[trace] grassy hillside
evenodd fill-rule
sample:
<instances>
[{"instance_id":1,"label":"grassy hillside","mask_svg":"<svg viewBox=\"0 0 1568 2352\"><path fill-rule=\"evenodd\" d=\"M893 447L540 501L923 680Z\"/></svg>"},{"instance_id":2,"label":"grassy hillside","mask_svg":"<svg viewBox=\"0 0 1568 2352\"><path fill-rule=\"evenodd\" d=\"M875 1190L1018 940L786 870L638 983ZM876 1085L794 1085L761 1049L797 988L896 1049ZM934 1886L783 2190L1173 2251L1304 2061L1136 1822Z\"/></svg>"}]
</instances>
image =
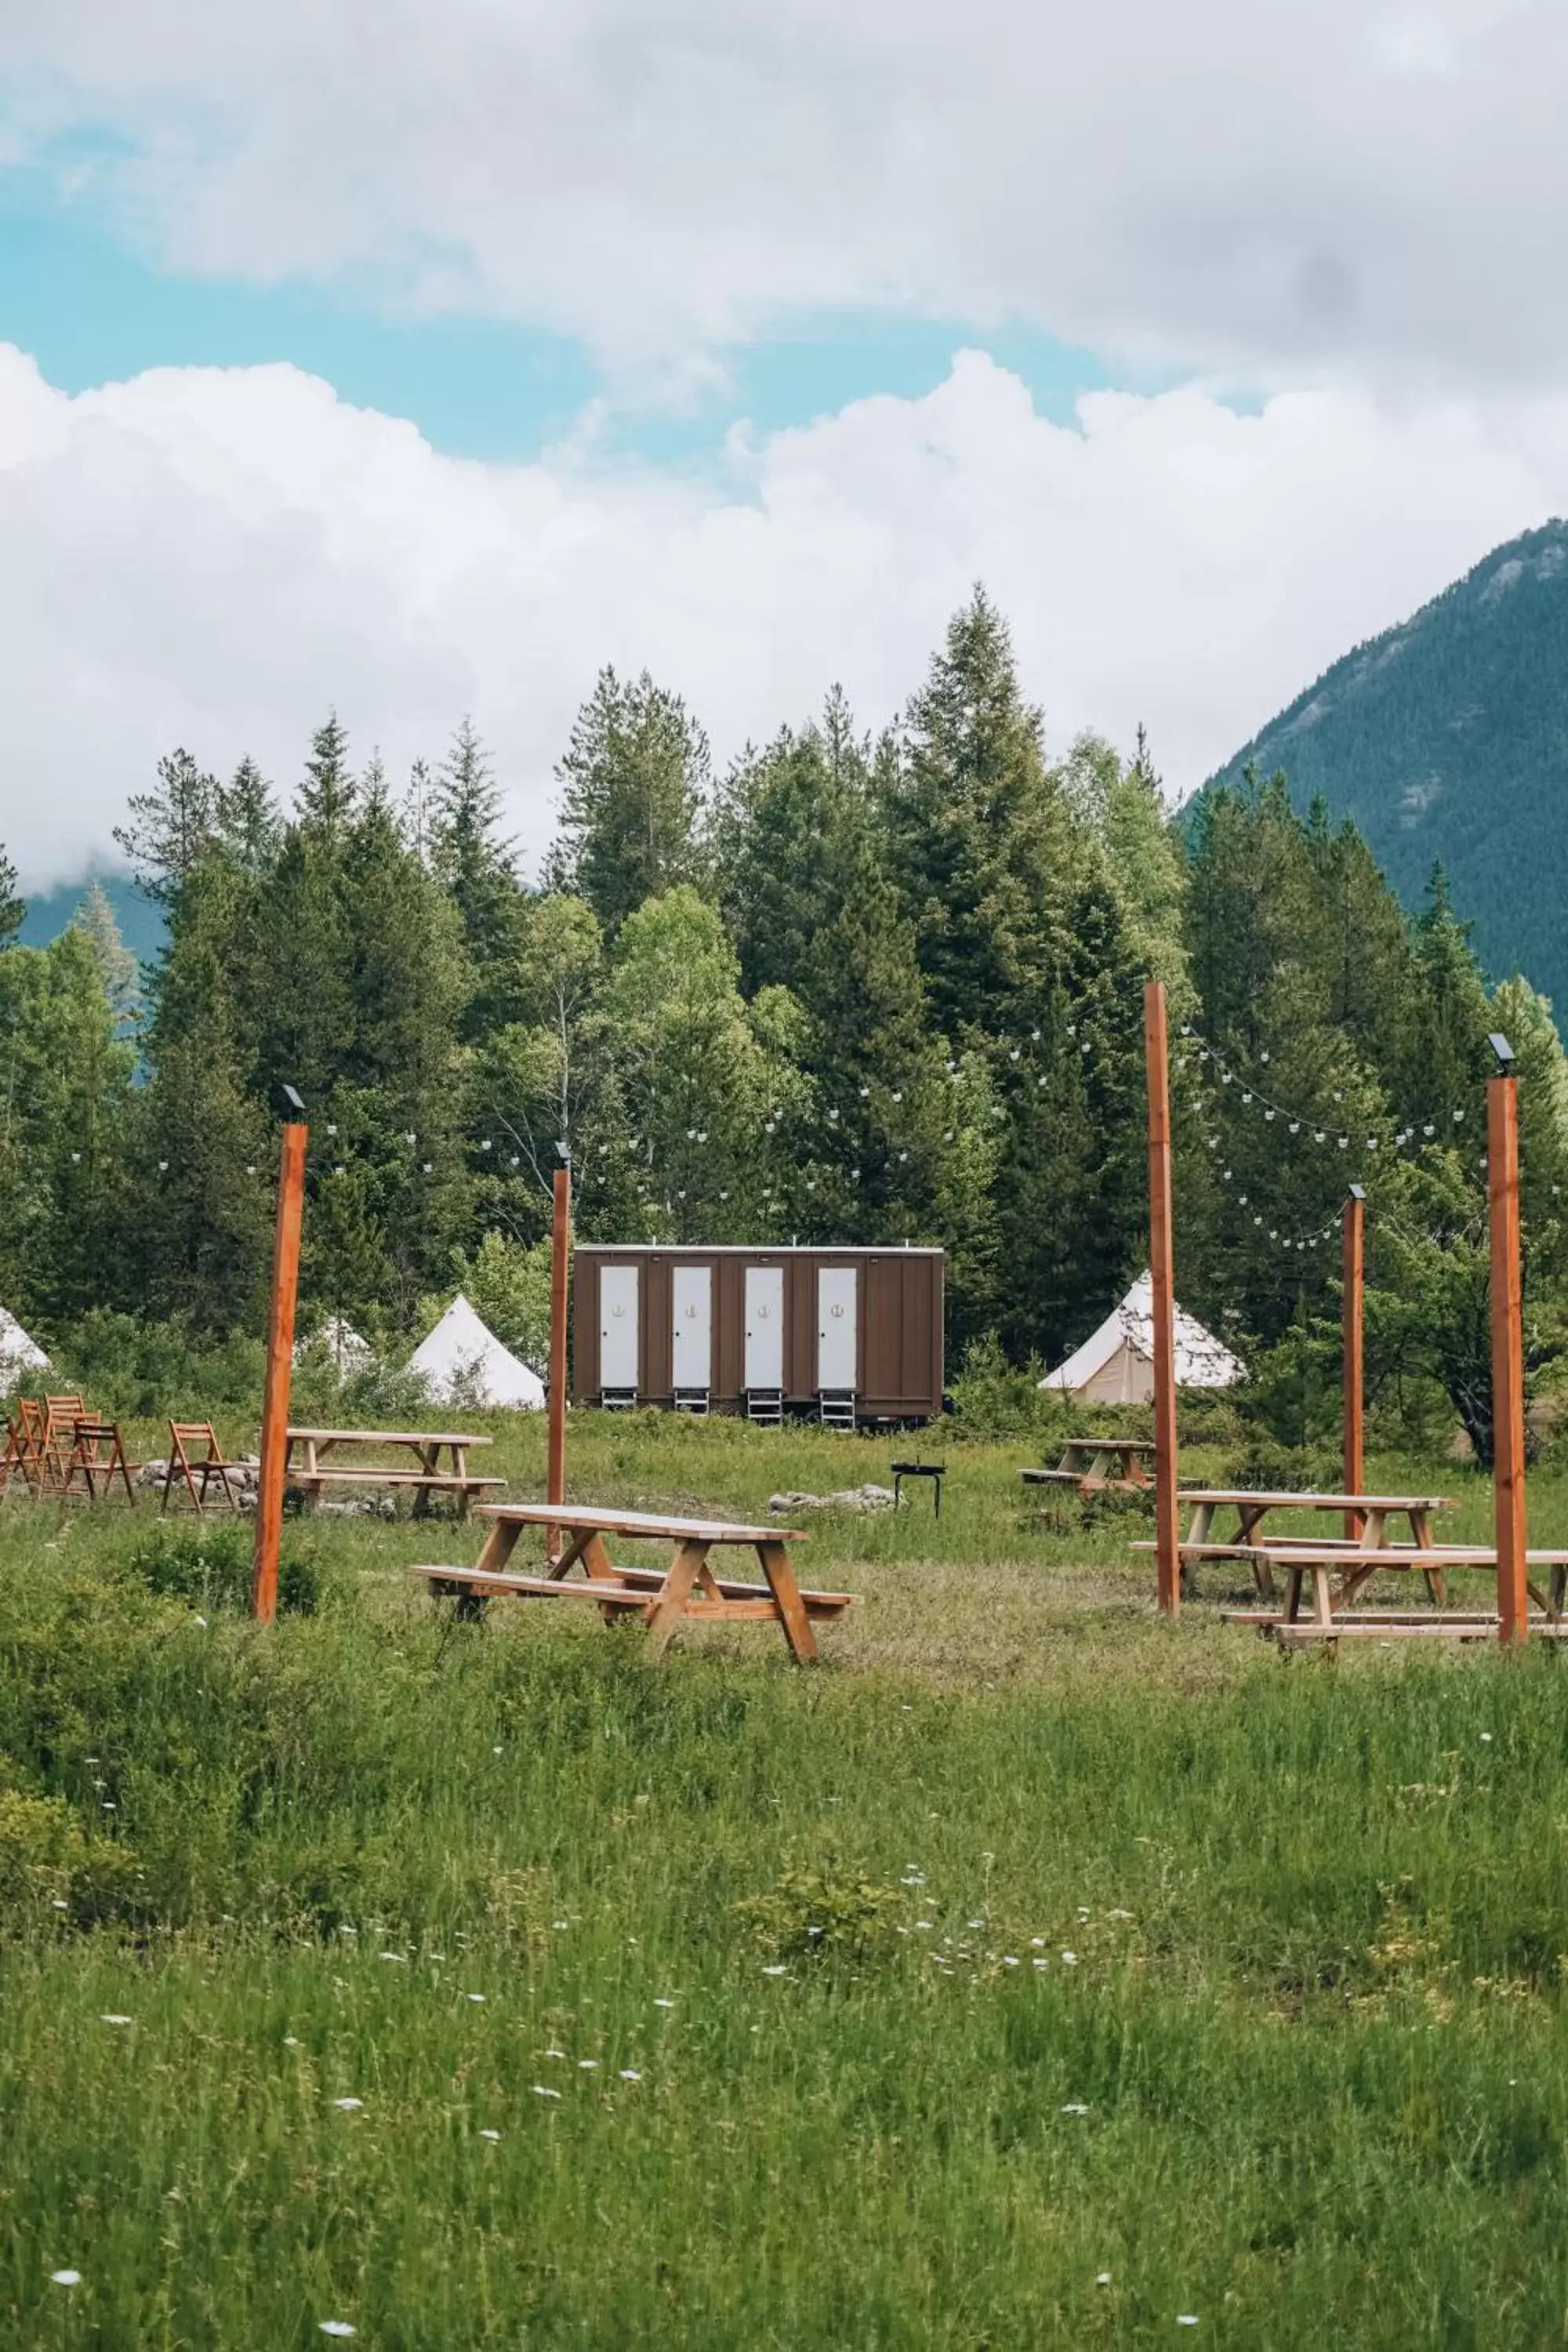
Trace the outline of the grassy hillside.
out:
<instances>
[{"instance_id":1,"label":"grassy hillside","mask_svg":"<svg viewBox=\"0 0 1568 2352\"><path fill-rule=\"evenodd\" d=\"M1284 768L1299 809L1321 793L1334 815L1353 817L1407 907L1418 906L1436 859L1448 867L1458 910L1474 920L1476 947L1493 979L1519 970L1568 1010L1568 937L1561 921L1568 878L1568 527L1556 520L1500 549L1409 621L1342 658L1258 735L1213 782L1237 782L1250 760L1265 772Z\"/></svg>"},{"instance_id":2,"label":"grassy hillside","mask_svg":"<svg viewBox=\"0 0 1568 2352\"><path fill-rule=\"evenodd\" d=\"M1568 1689L1556 1659L1379 1653L1283 1664L1205 1600L1173 1627L1154 1622L1138 1513L1055 1532L1024 1504L1017 1447L954 1444L944 1513L821 1522L809 1565L866 1598L803 1675L766 1628L710 1629L650 1666L635 1632L520 1607L456 1629L401 1574L408 1559L473 1556L472 1529L290 1521L289 1550L320 1582L320 1608L260 1635L221 1603L245 1531L156 1533L150 1512L0 1509L0 2337L9 2347L307 2347L331 2320L378 2352L615 2345L973 2352L1194 2340L1255 2352L1531 2347L1560 2337L1568 2042L1563 2034ZM885 1475L885 1449L810 1433L574 1416L574 1479L605 1498L755 1511L769 1490ZM513 1423L495 1451L516 1488L536 1490L543 1432ZM1532 1486L1532 1532L1562 1540L1568 1491ZM1470 1486L1459 1520L1479 1528L1487 1498Z\"/></svg>"}]
</instances>

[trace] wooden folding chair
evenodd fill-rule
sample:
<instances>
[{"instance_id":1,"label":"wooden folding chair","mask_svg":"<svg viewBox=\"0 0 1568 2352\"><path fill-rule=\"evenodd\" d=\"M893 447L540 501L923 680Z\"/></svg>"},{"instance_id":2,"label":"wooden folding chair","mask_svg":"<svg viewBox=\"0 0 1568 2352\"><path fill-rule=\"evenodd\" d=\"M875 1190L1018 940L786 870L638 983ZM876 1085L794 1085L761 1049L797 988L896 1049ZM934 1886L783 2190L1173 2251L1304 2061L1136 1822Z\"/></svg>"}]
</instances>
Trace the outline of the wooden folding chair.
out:
<instances>
[{"instance_id":1,"label":"wooden folding chair","mask_svg":"<svg viewBox=\"0 0 1568 2352\"><path fill-rule=\"evenodd\" d=\"M122 1482L130 1505L134 1506L135 1493L118 1423L81 1418L76 1423L71 1448L66 1463L61 1492L63 1498L71 1498L78 1491L78 1480L87 1501L97 1501L100 1482L105 1493L117 1475Z\"/></svg>"},{"instance_id":2,"label":"wooden folding chair","mask_svg":"<svg viewBox=\"0 0 1568 2352\"><path fill-rule=\"evenodd\" d=\"M241 1507L230 1478L235 1467L223 1457L211 1423L184 1423L169 1421L171 1454L163 1487L160 1509L166 1512L176 1477L182 1477L198 1513L205 1513L208 1486L216 1477L231 1509L237 1513ZM193 1459L188 1448L205 1442L207 1450L205 1457Z\"/></svg>"},{"instance_id":3,"label":"wooden folding chair","mask_svg":"<svg viewBox=\"0 0 1568 2352\"><path fill-rule=\"evenodd\" d=\"M31 1400L19 1397L16 1412L7 1420L4 1454L0 1454L0 1497L8 1490L12 1477L20 1476L31 1497L36 1496L40 1474L40 1453L43 1411Z\"/></svg>"},{"instance_id":4,"label":"wooden folding chair","mask_svg":"<svg viewBox=\"0 0 1568 2352\"><path fill-rule=\"evenodd\" d=\"M90 1417L85 1402L79 1391L45 1395L42 1410L43 1424L37 1493L63 1493L66 1482L66 1462L77 1422Z\"/></svg>"}]
</instances>

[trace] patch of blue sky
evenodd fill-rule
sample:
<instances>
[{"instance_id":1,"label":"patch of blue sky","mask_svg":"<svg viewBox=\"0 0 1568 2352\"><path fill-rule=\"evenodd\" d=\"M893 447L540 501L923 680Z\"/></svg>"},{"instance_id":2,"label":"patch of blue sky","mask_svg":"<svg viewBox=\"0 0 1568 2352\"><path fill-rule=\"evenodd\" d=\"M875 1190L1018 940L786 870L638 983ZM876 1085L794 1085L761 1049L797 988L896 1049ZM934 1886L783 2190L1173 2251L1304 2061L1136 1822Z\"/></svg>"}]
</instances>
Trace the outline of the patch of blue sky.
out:
<instances>
[{"instance_id":1,"label":"patch of blue sky","mask_svg":"<svg viewBox=\"0 0 1568 2352\"><path fill-rule=\"evenodd\" d=\"M506 462L528 459L563 437L604 388L591 352L577 340L534 327L476 315L400 316L343 287L264 286L163 270L123 239L87 203L61 197L56 174L0 171L0 337L33 354L49 383L73 393L161 366L242 367L285 360L328 381L346 402L412 420L435 447L453 455ZM800 425L875 394L918 398L942 382L957 350L980 347L1022 378L1041 413L1066 424L1079 395L1112 381L1096 354L1021 323L983 331L960 320L908 317L823 315L725 354L718 378L683 404L616 400L595 418L599 454L660 467L698 467L713 460L731 425L743 418L759 436Z\"/></svg>"}]
</instances>

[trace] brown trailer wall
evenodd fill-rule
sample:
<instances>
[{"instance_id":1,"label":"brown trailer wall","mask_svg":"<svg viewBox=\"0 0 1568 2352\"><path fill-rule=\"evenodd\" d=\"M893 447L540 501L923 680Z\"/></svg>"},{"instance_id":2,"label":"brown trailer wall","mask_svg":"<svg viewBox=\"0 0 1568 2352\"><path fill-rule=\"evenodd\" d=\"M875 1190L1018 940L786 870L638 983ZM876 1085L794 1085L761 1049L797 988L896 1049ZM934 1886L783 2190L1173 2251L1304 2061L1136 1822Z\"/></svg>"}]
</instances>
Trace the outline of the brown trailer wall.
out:
<instances>
[{"instance_id":1,"label":"brown trailer wall","mask_svg":"<svg viewBox=\"0 0 1568 2352\"><path fill-rule=\"evenodd\" d=\"M858 1269L858 1410L862 1418L928 1419L941 1412L943 1373L943 1259L940 1254L900 1250L737 1250L599 1248L582 1246L574 1257L572 1396L578 1402L593 1402L600 1389L600 1269L607 1265L639 1267L639 1402L664 1407L673 1402L672 1299L674 1268L701 1265L710 1268L712 1337L710 1402L715 1412L744 1412L745 1287L748 1266L773 1266L783 1270L784 1399L791 1408L809 1407L817 1398L817 1276L823 1266Z\"/></svg>"}]
</instances>

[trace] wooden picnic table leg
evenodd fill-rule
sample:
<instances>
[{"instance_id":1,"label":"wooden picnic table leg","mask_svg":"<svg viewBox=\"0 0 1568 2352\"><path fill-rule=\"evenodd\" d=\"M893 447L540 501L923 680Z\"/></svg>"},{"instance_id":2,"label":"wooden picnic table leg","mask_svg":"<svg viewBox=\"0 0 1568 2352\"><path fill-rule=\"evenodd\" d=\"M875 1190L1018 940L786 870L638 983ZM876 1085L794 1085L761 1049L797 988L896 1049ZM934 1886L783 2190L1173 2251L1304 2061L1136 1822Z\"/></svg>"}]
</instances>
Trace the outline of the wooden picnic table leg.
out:
<instances>
[{"instance_id":1,"label":"wooden picnic table leg","mask_svg":"<svg viewBox=\"0 0 1568 2352\"><path fill-rule=\"evenodd\" d=\"M816 1641L784 1542L774 1540L759 1543L756 1548L763 1570L779 1612L787 1641L798 1663L814 1661L817 1654Z\"/></svg>"},{"instance_id":2,"label":"wooden picnic table leg","mask_svg":"<svg viewBox=\"0 0 1568 2352\"><path fill-rule=\"evenodd\" d=\"M650 1652L656 1656L663 1654L684 1614L700 1569L704 1565L708 1546L686 1540L679 1547L658 1592L650 1598L646 1619Z\"/></svg>"},{"instance_id":3,"label":"wooden picnic table leg","mask_svg":"<svg viewBox=\"0 0 1568 2352\"><path fill-rule=\"evenodd\" d=\"M1321 1626L1328 1626L1333 1622L1333 1612L1329 1581L1329 1570L1326 1564L1321 1561L1314 1563L1312 1570L1314 1591L1314 1622Z\"/></svg>"},{"instance_id":4,"label":"wooden picnic table leg","mask_svg":"<svg viewBox=\"0 0 1568 2352\"><path fill-rule=\"evenodd\" d=\"M415 1444L409 1450L414 1454L421 1474L427 1479L439 1474L439 1448ZM415 1488L411 1507L411 1517L417 1519L428 1518L430 1511L431 1489L424 1486Z\"/></svg>"},{"instance_id":5,"label":"wooden picnic table leg","mask_svg":"<svg viewBox=\"0 0 1568 2352\"><path fill-rule=\"evenodd\" d=\"M1268 1559L1257 1552L1252 1562L1256 1586L1261 1598L1270 1601L1276 1597L1272 1570ZM1238 1505L1239 1541L1244 1544L1251 1543L1258 1527L1265 1515L1265 1510Z\"/></svg>"},{"instance_id":6,"label":"wooden picnic table leg","mask_svg":"<svg viewBox=\"0 0 1568 2352\"><path fill-rule=\"evenodd\" d=\"M1299 1619L1301 1591L1304 1570L1300 1565L1292 1565L1289 1570L1285 1616L1287 1622L1295 1622Z\"/></svg>"},{"instance_id":7,"label":"wooden picnic table leg","mask_svg":"<svg viewBox=\"0 0 1568 2352\"><path fill-rule=\"evenodd\" d=\"M1215 1507L1212 1504L1201 1503L1195 1506L1184 1541L1185 1545L1199 1545L1208 1541L1213 1522ZM1179 1572L1183 1597L1190 1599L1195 1596L1195 1566L1186 1556L1183 1540L1178 1540Z\"/></svg>"},{"instance_id":8,"label":"wooden picnic table leg","mask_svg":"<svg viewBox=\"0 0 1568 2352\"><path fill-rule=\"evenodd\" d=\"M1565 1594L1568 1591L1568 1566L1559 1564L1552 1568L1551 1581L1551 1603L1550 1613L1554 1622L1562 1617Z\"/></svg>"},{"instance_id":9,"label":"wooden picnic table leg","mask_svg":"<svg viewBox=\"0 0 1568 2352\"><path fill-rule=\"evenodd\" d=\"M467 1447L459 1444L451 1447L454 1475L461 1483L458 1489L458 1518L466 1521L469 1516L470 1496L468 1485Z\"/></svg>"},{"instance_id":10,"label":"wooden picnic table leg","mask_svg":"<svg viewBox=\"0 0 1568 2352\"><path fill-rule=\"evenodd\" d=\"M477 1572L494 1573L503 1569L521 1536L521 1526L500 1519L493 1520L477 1564Z\"/></svg>"},{"instance_id":11,"label":"wooden picnic table leg","mask_svg":"<svg viewBox=\"0 0 1568 2352\"><path fill-rule=\"evenodd\" d=\"M1386 1512L1381 1507L1371 1507L1363 1514L1364 1524L1362 1540L1368 1549L1381 1549L1385 1547L1388 1539ZM1411 1520L1414 1534L1416 1516L1412 1512Z\"/></svg>"}]
</instances>

